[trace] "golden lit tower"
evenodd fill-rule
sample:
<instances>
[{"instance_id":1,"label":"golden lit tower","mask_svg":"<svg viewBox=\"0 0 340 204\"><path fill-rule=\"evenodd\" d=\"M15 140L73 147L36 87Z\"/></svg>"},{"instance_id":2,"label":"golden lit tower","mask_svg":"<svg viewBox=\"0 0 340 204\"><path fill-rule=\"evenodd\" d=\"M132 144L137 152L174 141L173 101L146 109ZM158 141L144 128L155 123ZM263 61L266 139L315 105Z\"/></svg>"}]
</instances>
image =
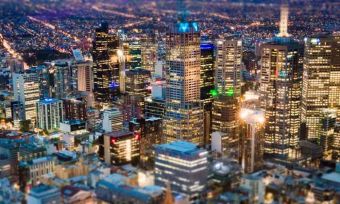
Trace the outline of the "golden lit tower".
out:
<instances>
[{"instance_id":1,"label":"golden lit tower","mask_svg":"<svg viewBox=\"0 0 340 204\"><path fill-rule=\"evenodd\" d=\"M242 41L238 37L232 36L225 36L225 37L216 41L216 48L215 71L215 87L220 94L229 91L233 91L235 96L235 97L239 97L241 93L241 80L242 46Z\"/></svg>"},{"instance_id":2,"label":"golden lit tower","mask_svg":"<svg viewBox=\"0 0 340 204\"><path fill-rule=\"evenodd\" d=\"M323 34L305 39L304 67L303 76L302 103L302 120L305 131L305 136L309 139L319 141L321 111L326 108L338 108L340 104L340 91L339 52L340 46L339 39L336 34L333 36L329 34Z\"/></svg>"},{"instance_id":3,"label":"golden lit tower","mask_svg":"<svg viewBox=\"0 0 340 204\"><path fill-rule=\"evenodd\" d=\"M203 109L200 100L200 34L197 22L189 22L183 21L175 24L168 32L166 38L166 80L167 84L166 91L166 110L164 123L166 140L168 142L178 139L182 139L200 145L204 143L203 118Z\"/></svg>"}]
</instances>

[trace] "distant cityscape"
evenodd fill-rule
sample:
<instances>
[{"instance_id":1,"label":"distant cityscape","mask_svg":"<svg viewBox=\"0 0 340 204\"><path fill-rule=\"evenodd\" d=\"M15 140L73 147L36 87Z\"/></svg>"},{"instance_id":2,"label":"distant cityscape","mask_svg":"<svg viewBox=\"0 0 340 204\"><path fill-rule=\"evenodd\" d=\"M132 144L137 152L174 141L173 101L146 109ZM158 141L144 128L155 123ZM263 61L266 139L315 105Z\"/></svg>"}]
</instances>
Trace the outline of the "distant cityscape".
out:
<instances>
[{"instance_id":1,"label":"distant cityscape","mask_svg":"<svg viewBox=\"0 0 340 204\"><path fill-rule=\"evenodd\" d=\"M340 199L340 2L329 0L284 0L280 1L258 0L137 0L1 0L0 5L0 204L105 204L339 204Z\"/></svg>"}]
</instances>

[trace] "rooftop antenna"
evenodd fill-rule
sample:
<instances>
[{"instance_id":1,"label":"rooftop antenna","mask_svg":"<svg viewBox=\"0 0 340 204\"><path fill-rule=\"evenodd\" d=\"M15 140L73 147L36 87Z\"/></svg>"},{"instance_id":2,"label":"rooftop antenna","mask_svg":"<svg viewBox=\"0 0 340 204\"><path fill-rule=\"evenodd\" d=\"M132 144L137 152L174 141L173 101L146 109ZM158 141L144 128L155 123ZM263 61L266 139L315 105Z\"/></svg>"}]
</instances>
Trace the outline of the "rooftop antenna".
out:
<instances>
[{"instance_id":1,"label":"rooftop antenna","mask_svg":"<svg viewBox=\"0 0 340 204\"><path fill-rule=\"evenodd\" d=\"M184 0L177 0L177 8L178 22L185 22L187 19L187 14L188 14Z\"/></svg>"},{"instance_id":2,"label":"rooftop antenna","mask_svg":"<svg viewBox=\"0 0 340 204\"><path fill-rule=\"evenodd\" d=\"M289 11L288 4L284 3L283 3L280 8L280 31L278 35L278 37L287 37L289 36L288 31L288 19Z\"/></svg>"}]
</instances>

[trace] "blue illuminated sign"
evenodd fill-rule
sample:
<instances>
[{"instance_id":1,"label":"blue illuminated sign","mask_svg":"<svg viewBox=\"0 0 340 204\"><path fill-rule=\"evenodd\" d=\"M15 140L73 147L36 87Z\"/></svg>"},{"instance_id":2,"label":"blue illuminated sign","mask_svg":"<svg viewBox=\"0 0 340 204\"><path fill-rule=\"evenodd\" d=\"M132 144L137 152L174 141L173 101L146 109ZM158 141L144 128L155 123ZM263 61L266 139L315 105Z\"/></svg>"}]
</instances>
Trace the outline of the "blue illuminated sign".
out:
<instances>
[{"instance_id":1,"label":"blue illuminated sign","mask_svg":"<svg viewBox=\"0 0 340 204\"><path fill-rule=\"evenodd\" d=\"M201 44L200 47L201 50L210 50L214 49L214 48L213 44Z\"/></svg>"},{"instance_id":2,"label":"blue illuminated sign","mask_svg":"<svg viewBox=\"0 0 340 204\"><path fill-rule=\"evenodd\" d=\"M180 23L179 28L179 32L187 32L189 28L189 23L185 22L181 22L183 23Z\"/></svg>"},{"instance_id":3,"label":"blue illuminated sign","mask_svg":"<svg viewBox=\"0 0 340 204\"><path fill-rule=\"evenodd\" d=\"M120 86L119 85L117 82L112 82L109 84L109 88L113 88L114 89Z\"/></svg>"},{"instance_id":4,"label":"blue illuminated sign","mask_svg":"<svg viewBox=\"0 0 340 204\"><path fill-rule=\"evenodd\" d=\"M192 25L194 29L195 32L199 31L198 30L198 23L197 22L193 22Z\"/></svg>"},{"instance_id":5,"label":"blue illuminated sign","mask_svg":"<svg viewBox=\"0 0 340 204\"><path fill-rule=\"evenodd\" d=\"M188 32L191 27L194 31L195 32L197 32L199 30L198 25L198 23L196 22L189 23L187 22L182 22L178 24L179 28L178 26L178 31L182 33L187 32Z\"/></svg>"}]
</instances>

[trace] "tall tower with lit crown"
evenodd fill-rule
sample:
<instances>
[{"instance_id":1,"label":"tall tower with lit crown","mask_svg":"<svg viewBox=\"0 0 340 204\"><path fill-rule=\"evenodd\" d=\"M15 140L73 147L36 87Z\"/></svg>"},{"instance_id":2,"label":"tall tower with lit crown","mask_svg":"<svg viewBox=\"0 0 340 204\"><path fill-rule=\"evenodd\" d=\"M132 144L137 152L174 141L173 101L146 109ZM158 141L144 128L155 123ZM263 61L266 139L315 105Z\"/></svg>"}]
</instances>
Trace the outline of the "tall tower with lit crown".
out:
<instances>
[{"instance_id":1,"label":"tall tower with lit crown","mask_svg":"<svg viewBox=\"0 0 340 204\"><path fill-rule=\"evenodd\" d=\"M166 91L166 110L164 122L164 130L166 143L179 139L188 141L198 145L202 145L204 141L203 118L203 107L200 98L200 71L201 67L200 56L200 33L198 23L185 21L182 16L181 21L172 26L167 33L166 38L166 80L167 84Z\"/></svg>"}]
</instances>

